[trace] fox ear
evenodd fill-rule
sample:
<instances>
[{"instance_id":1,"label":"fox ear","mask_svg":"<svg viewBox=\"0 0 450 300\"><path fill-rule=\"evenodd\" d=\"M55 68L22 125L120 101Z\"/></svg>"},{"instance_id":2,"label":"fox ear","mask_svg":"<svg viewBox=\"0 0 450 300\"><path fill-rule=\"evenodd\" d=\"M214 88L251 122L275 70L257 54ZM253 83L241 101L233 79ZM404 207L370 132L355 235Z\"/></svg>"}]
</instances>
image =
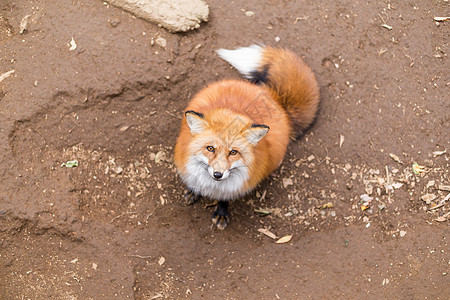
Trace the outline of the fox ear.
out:
<instances>
[{"instance_id":1,"label":"fox ear","mask_svg":"<svg viewBox=\"0 0 450 300\"><path fill-rule=\"evenodd\" d=\"M247 135L246 136L247 140L250 144L255 145L269 132L269 126L257 124L253 124L247 131Z\"/></svg>"},{"instance_id":2,"label":"fox ear","mask_svg":"<svg viewBox=\"0 0 450 300\"><path fill-rule=\"evenodd\" d=\"M202 132L206 129L207 125L207 123L204 119L204 115L191 110L185 112L186 121L189 127L192 134L197 134Z\"/></svg>"}]
</instances>

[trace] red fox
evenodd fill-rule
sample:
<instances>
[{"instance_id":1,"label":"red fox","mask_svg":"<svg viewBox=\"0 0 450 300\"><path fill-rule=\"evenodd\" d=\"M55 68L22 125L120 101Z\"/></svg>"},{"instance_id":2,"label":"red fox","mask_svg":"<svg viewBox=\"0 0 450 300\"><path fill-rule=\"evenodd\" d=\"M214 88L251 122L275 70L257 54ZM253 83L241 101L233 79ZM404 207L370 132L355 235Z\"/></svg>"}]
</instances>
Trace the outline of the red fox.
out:
<instances>
[{"instance_id":1,"label":"red fox","mask_svg":"<svg viewBox=\"0 0 450 300\"><path fill-rule=\"evenodd\" d=\"M212 217L213 223L220 229L224 229L229 224L228 202L245 195L282 163L291 135L301 132L313 123L318 109L319 101L319 88L315 77L309 66L304 63L302 59L289 50L254 45L233 50L217 49L218 55L233 66L250 81L238 80L224 80L210 84L194 96L186 108L175 148L174 159L181 179L187 186L185 197L191 204L202 196L218 200L218 205Z\"/></svg>"}]
</instances>

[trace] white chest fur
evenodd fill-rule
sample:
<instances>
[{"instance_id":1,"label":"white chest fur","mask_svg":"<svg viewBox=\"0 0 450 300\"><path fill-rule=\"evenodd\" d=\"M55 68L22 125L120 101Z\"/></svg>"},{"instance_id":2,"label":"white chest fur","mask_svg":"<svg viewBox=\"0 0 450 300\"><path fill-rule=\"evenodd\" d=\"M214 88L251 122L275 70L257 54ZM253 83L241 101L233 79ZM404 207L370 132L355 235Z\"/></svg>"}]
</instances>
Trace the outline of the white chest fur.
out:
<instances>
[{"instance_id":1,"label":"white chest fur","mask_svg":"<svg viewBox=\"0 0 450 300\"><path fill-rule=\"evenodd\" d=\"M200 195L206 197L216 200L226 201L227 200L233 200L238 198L246 193L243 189L244 184L248 180L249 176L247 167L239 161L234 163L231 167L229 171L230 172L229 177L224 180L217 181L209 174L208 169L209 165L207 159L202 155L196 155L198 156L191 157L186 166L187 173L183 174L180 174L182 179L191 190Z\"/></svg>"}]
</instances>

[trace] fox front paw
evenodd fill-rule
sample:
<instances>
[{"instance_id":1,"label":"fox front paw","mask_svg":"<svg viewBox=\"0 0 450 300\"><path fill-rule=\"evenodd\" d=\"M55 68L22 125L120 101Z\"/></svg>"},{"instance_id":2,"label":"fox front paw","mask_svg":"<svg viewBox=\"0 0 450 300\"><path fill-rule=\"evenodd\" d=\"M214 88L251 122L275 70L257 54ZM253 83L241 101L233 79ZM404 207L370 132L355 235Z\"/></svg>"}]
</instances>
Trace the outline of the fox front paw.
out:
<instances>
[{"instance_id":1,"label":"fox front paw","mask_svg":"<svg viewBox=\"0 0 450 300\"><path fill-rule=\"evenodd\" d=\"M186 188L184 193L184 197L186 200L188 204L193 204L200 199L201 196L200 195L195 193L195 192L188 188Z\"/></svg>"},{"instance_id":2,"label":"fox front paw","mask_svg":"<svg viewBox=\"0 0 450 300\"><path fill-rule=\"evenodd\" d=\"M224 201L219 201L215 212L213 213L212 218L212 223L217 226L217 228L221 230L225 229L228 225L230 221L230 217L228 211L228 202Z\"/></svg>"}]
</instances>

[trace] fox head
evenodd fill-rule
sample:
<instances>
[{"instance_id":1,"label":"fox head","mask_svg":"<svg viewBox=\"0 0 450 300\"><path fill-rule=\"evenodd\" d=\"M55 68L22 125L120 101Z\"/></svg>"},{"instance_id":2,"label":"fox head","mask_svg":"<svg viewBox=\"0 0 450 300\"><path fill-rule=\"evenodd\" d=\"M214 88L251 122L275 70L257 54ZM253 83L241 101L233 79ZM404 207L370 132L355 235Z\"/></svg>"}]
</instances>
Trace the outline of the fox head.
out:
<instances>
[{"instance_id":1,"label":"fox head","mask_svg":"<svg viewBox=\"0 0 450 300\"><path fill-rule=\"evenodd\" d=\"M232 185L241 186L249 177L249 168L254 158L253 148L259 143L269 131L269 126L257 124L252 124L250 120L244 116L239 115L227 109L221 109L211 112L206 118L203 114L193 111L188 111L185 113L186 121L193 138L190 147L190 173L194 173L198 177L199 181L208 181L212 184L218 184L227 182ZM199 182L199 184L206 184L203 182Z\"/></svg>"}]
</instances>

